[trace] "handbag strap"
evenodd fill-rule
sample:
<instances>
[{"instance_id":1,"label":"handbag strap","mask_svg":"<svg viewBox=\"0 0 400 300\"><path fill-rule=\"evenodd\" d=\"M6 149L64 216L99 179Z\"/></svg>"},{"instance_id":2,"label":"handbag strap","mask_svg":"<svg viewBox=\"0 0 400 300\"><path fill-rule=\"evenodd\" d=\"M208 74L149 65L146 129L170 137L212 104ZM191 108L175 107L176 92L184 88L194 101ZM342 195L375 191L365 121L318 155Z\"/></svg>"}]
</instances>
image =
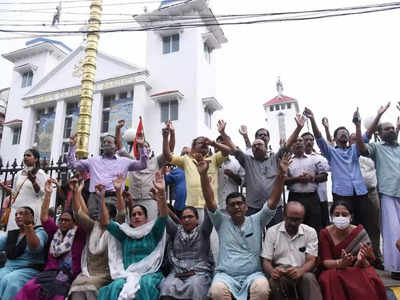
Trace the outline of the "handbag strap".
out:
<instances>
[{"instance_id":1,"label":"handbag strap","mask_svg":"<svg viewBox=\"0 0 400 300\"><path fill-rule=\"evenodd\" d=\"M11 202L10 200L11 205L9 206L12 206L15 202L24 184L28 178L27 176L18 188L16 192L16 193L11 195Z\"/></svg>"}]
</instances>

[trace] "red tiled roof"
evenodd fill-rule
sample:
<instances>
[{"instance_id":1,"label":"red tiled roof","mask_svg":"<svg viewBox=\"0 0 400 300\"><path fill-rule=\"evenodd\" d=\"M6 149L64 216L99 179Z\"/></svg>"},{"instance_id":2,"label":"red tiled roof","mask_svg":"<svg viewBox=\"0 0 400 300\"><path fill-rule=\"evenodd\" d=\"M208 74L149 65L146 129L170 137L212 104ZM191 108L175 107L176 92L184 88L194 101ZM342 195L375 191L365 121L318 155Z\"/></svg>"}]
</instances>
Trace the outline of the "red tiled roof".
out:
<instances>
[{"instance_id":1,"label":"red tiled roof","mask_svg":"<svg viewBox=\"0 0 400 300\"><path fill-rule=\"evenodd\" d=\"M264 106L277 104L293 102L297 101L293 98L283 95L278 95L264 104Z\"/></svg>"},{"instance_id":2,"label":"red tiled roof","mask_svg":"<svg viewBox=\"0 0 400 300\"><path fill-rule=\"evenodd\" d=\"M4 125L9 124L18 123L22 123L22 120L18 119L13 119L15 120L11 120L3 123Z\"/></svg>"},{"instance_id":3,"label":"red tiled roof","mask_svg":"<svg viewBox=\"0 0 400 300\"><path fill-rule=\"evenodd\" d=\"M178 90L171 90L173 91L168 91L162 92L155 94L151 95L151 97L161 96L164 95L168 94L177 93L180 91Z\"/></svg>"}]
</instances>

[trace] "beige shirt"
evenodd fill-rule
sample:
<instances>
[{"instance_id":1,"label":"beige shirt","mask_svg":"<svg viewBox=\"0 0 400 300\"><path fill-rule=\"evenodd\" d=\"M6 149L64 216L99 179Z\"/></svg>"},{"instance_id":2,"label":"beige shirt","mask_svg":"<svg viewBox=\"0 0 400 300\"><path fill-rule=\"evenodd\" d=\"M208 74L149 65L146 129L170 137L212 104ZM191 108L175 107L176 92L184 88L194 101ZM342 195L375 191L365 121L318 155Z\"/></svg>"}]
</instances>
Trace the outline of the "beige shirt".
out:
<instances>
[{"instance_id":1,"label":"beige shirt","mask_svg":"<svg viewBox=\"0 0 400 300\"><path fill-rule=\"evenodd\" d=\"M306 253L316 257L318 256L318 238L315 229L305 224L300 224L297 234L292 237L286 232L284 221L267 230L265 238L262 245L261 257L272 261L273 265L287 265L295 267L299 267L303 266L306 260Z\"/></svg>"}]
</instances>

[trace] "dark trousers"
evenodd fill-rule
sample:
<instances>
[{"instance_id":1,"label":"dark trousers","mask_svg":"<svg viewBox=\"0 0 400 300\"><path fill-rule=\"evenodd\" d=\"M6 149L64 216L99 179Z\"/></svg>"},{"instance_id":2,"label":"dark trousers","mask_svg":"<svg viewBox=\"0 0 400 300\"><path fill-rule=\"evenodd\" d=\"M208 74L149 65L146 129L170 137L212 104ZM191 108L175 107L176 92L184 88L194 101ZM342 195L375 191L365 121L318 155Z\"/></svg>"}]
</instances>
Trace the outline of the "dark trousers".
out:
<instances>
[{"instance_id":1,"label":"dark trousers","mask_svg":"<svg viewBox=\"0 0 400 300\"><path fill-rule=\"evenodd\" d=\"M305 208L305 215L303 223L314 228L318 232L322 229L321 218L321 209L319 197L317 192L307 193L303 193L289 192L288 201L297 201L301 203Z\"/></svg>"},{"instance_id":2,"label":"dark trousers","mask_svg":"<svg viewBox=\"0 0 400 300\"><path fill-rule=\"evenodd\" d=\"M368 214L368 218L366 218L365 228L371 240L375 255L378 260L382 263L382 254L380 250L380 200L376 188L373 188L368 190L368 201L367 206Z\"/></svg>"},{"instance_id":3,"label":"dark trousers","mask_svg":"<svg viewBox=\"0 0 400 300\"><path fill-rule=\"evenodd\" d=\"M276 210L276 213L271 221L266 225L266 229L267 229L283 221L283 211L282 206L278 206ZM254 214L260 211L262 209L251 208L253 207L248 207L248 212L247 210L246 216L249 216Z\"/></svg>"},{"instance_id":4,"label":"dark trousers","mask_svg":"<svg viewBox=\"0 0 400 300\"><path fill-rule=\"evenodd\" d=\"M320 202L321 216L321 222L322 228L324 228L330 224L329 213L328 201L322 201L324 202Z\"/></svg>"}]
</instances>

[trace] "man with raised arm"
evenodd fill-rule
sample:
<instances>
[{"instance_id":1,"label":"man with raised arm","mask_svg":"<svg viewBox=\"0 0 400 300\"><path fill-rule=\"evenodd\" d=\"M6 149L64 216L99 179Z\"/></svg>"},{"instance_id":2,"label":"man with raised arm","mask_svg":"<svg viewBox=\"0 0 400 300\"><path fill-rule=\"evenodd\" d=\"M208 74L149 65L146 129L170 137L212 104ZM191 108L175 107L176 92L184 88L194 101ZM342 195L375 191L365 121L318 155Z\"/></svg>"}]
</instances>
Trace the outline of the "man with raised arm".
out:
<instances>
[{"instance_id":1,"label":"man with raised arm","mask_svg":"<svg viewBox=\"0 0 400 300\"><path fill-rule=\"evenodd\" d=\"M262 234L266 224L270 222L274 215L277 207L280 201L280 197L283 190L284 180L287 173L290 162L290 154L285 154L279 162L279 170L275 181L273 190L269 198L265 198L263 208L257 213L250 216L246 216L248 207L243 195L239 193L231 193L226 199L227 215L217 208L217 203L211 183L211 179L208 175L208 171L210 163L202 158L201 155L197 155L197 168L200 175L202 191L205 200L209 215L219 235L219 247L218 262L215 275L209 292L212 299L228 299L245 300L249 299L254 300L268 299L270 288L267 280L263 273L260 259Z\"/></svg>"},{"instance_id":2,"label":"man with raised arm","mask_svg":"<svg viewBox=\"0 0 400 300\"><path fill-rule=\"evenodd\" d=\"M199 215L199 220L203 220L204 212L204 204L205 206L204 198L201 192L201 184L194 157L199 155L210 162L209 174L213 179L213 188L216 195L218 195L218 169L226 159L225 153L229 152L229 147L202 136L195 138L192 142L190 154L183 156L175 155L171 153L169 145L169 137L171 130L167 127L162 130L163 140L163 153L166 161L184 170L185 174L187 194L186 206L192 206L198 209ZM210 146L212 146L220 150L213 155L209 156Z\"/></svg>"},{"instance_id":3,"label":"man with raised arm","mask_svg":"<svg viewBox=\"0 0 400 300\"><path fill-rule=\"evenodd\" d=\"M364 225L367 221L368 215L367 211L368 207L367 189L362 176L359 163L359 159L360 153L357 145L349 146L349 131L344 126L337 128L334 132L334 139L337 147L331 146L322 136L316 123L313 112L309 108L305 108L304 114L310 119L315 138L323 156L327 159L331 169L332 181L332 186L333 200L336 201L342 200L349 203L354 214L354 223ZM357 118L357 111L352 118L354 122ZM358 125L356 124L356 130Z\"/></svg>"},{"instance_id":4,"label":"man with raised arm","mask_svg":"<svg viewBox=\"0 0 400 300\"><path fill-rule=\"evenodd\" d=\"M86 159L76 160L75 155L77 138L76 134L70 138L70 148L67 158L69 167L75 169L88 171L90 175L90 184L89 188L90 194L87 203L90 217L96 220L100 213L100 200L95 191L95 186L99 184L104 184L106 188L106 203L110 203L116 206L116 198L115 191L112 180L117 178L117 174L123 174L125 179L128 171L141 170L147 168L147 155L144 151L143 147L144 139L143 137L137 139L137 143L139 146L140 160L133 160L123 157L117 157L115 154L117 149L116 144L115 137L108 135L103 139L103 154Z\"/></svg>"},{"instance_id":5,"label":"man with raised arm","mask_svg":"<svg viewBox=\"0 0 400 300\"><path fill-rule=\"evenodd\" d=\"M146 139L144 143L145 152L148 156L147 167L143 169L133 171L128 173L129 187L129 192L131 193L133 200L133 204L141 204L147 208L149 220L154 220L157 216L157 202L151 199L150 192L153 186L152 183L155 177L155 173L161 169L165 164L164 154L154 155L149 143ZM116 139L117 151L118 155L132 159L136 159L126 151L123 147L121 135L121 129L125 124L125 120L119 120L117 124L115 133ZM175 145L175 131L172 123L169 119L165 123L170 132L171 136L169 143L170 152L173 152Z\"/></svg>"},{"instance_id":6,"label":"man with raised arm","mask_svg":"<svg viewBox=\"0 0 400 300\"><path fill-rule=\"evenodd\" d=\"M398 136L395 127L392 123L386 122L382 123L377 126L383 113L388 109L390 102L387 106L380 108L374 122L362 138L360 133L356 133L357 143L359 144L361 153L370 157L374 160L376 167L376 172L378 183L378 190L381 202L381 212L383 245L383 256L385 270L392 271L391 277L396 280L400 280L400 254L396 248L396 244L398 237L398 230L400 226L400 155L400 146L397 141ZM377 143L364 144L363 139L369 139L377 127L378 133L382 141Z\"/></svg>"},{"instance_id":7,"label":"man with raised arm","mask_svg":"<svg viewBox=\"0 0 400 300\"><path fill-rule=\"evenodd\" d=\"M255 140L252 146L253 156L248 155L234 145L225 131L226 122L222 121L219 121L219 130L221 135L230 147L230 150L245 170L245 177L248 208L247 215L251 215L261 210L267 197L267 200L271 195L276 177L279 170L279 159L285 152L289 152L292 145L296 140L300 132L304 125L304 118L298 114L295 119L297 126L296 128L288 140L286 146L283 146L276 154L271 152L268 156L267 148L264 140L260 138ZM281 201L278 206L277 212L273 220L268 226L271 226L281 222L283 217L282 210L283 203Z\"/></svg>"}]
</instances>

